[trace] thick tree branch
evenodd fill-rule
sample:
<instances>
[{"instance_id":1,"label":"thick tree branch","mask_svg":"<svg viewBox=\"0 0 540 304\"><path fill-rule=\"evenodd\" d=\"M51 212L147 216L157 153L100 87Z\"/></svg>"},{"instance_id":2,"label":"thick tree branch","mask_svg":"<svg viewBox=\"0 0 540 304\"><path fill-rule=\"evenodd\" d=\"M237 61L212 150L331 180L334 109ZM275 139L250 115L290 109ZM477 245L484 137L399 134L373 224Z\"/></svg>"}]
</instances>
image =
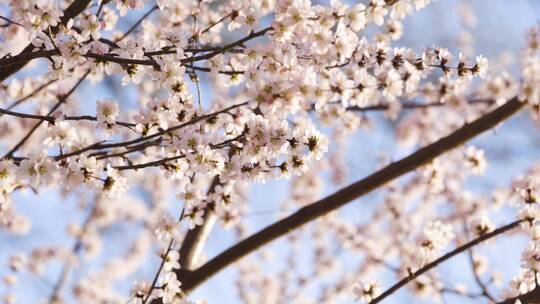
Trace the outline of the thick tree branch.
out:
<instances>
[{"instance_id":1,"label":"thick tree branch","mask_svg":"<svg viewBox=\"0 0 540 304\"><path fill-rule=\"evenodd\" d=\"M61 22L64 26L65 25L69 22L70 19L72 19L77 16L85 10L92 1L90 0L76 0L64 11L64 15L61 18Z\"/></svg>"},{"instance_id":2,"label":"thick tree branch","mask_svg":"<svg viewBox=\"0 0 540 304\"><path fill-rule=\"evenodd\" d=\"M350 185L319 201L304 207L293 214L263 229L226 250L196 270L192 271L181 270L178 274L182 284L183 292L188 293L200 284L226 267L266 244L348 203L421 166L450 150L459 146L481 133L494 127L498 124L511 116L525 105L516 98L512 100L459 129L447 136L388 166L357 182Z\"/></svg>"},{"instance_id":3,"label":"thick tree branch","mask_svg":"<svg viewBox=\"0 0 540 304\"><path fill-rule=\"evenodd\" d=\"M531 291L524 294L522 294L513 298L507 299L501 302L497 303L498 304L515 304L518 300L522 303L520 304L525 304L540 303L540 287L537 286L536 288Z\"/></svg>"}]
</instances>

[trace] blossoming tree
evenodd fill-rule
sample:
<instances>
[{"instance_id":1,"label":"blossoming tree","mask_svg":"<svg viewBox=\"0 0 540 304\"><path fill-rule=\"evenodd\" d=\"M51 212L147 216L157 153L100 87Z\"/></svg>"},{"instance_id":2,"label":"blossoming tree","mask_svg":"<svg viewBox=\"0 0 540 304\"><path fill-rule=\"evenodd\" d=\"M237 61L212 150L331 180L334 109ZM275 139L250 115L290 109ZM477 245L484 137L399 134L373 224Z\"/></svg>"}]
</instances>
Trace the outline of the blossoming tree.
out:
<instances>
[{"instance_id":1,"label":"blossoming tree","mask_svg":"<svg viewBox=\"0 0 540 304\"><path fill-rule=\"evenodd\" d=\"M539 166L534 164L505 189L493 190L489 196L479 198L464 190L469 175L481 175L488 165L483 150L466 142L499 125L518 111L538 112L540 105L540 33L534 28L526 33L518 71L504 72L504 67L488 69L487 58L465 50L453 55L443 46L416 50L400 47L402 20L429 5L429 0L312 1L308 0L69 0L3 0L0 33L0 230L24 238L32 223L16 207L19 192L34 192L39 199L54 191L75 207L77 215L56 214L70 219L63 245L42 240L25 251L3 242L2 251L10 250L9 271L3 274L3 302L20 303L16 287L19 276L51 277L47 294L34 297L47 303L190 303L191 292L227 267L237 267L235 282L240 300L249 303L322 303L362 301L375 304L388 299L397 291L408 290L415 296L441 301L447 293L485 303L540 302L540 227ZM383 162L379 169L346 186L342 152L347 150L348 135L370 126L367 112L384 112L400 138L416 149L401 159ZM242 217L252 204L246 193L250 186L278 179L289 181L288 215L258 231L250 231ZM476 248L495 245L508 234L522 235L530 242L523 252L519 275L502 285L501 275ZM465 286L445 281L438 267L459 255L468 256L473 284ZM376 190L380 194L366 221L358 224L339 209ZM206 257L204 249L212 230L229 228L238 241L215 256ZM129 102L78 93L87 84L132 92ZM276 271L264 253L270 242L285 237L284 246L271 250L283 255L283 270ZM114 286L150 264L153 275L131 283L131 292L123 293ZM102 241L109 227L124 227L129 237L120 245ZM502 204L516 210L501 225L492 218ZM357 262L341 269L338 250L356 258ZM133 13L138 19L124 30L120 23ZM329 183L340 187L325 197L321 187ZM127 251L118 257L118 246ZM103 263L92 263L99 256Z\"/></svg>"}]
</instances>

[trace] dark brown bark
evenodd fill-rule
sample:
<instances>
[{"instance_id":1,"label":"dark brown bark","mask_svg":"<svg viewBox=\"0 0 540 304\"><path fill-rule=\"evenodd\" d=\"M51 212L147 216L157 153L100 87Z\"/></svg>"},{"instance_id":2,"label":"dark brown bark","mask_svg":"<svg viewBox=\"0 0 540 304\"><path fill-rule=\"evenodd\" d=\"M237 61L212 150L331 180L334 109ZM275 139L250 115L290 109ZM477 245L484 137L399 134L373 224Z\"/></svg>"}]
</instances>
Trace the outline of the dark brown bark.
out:
<instances>
[{"instance_id":1,"label":"dark brown bark","mask_svg":"<svg viewBox=\"0 0 540 304\"><path fill-rule=\"evenodd\" d=\"M501 302L497 303L498 304L515 304L517 300L521 301L521 304L536 304L540 303L540 287L537 286L535 289L527 293L517 296L513 298L507 299Z\"/></svg>"}]
</instances>

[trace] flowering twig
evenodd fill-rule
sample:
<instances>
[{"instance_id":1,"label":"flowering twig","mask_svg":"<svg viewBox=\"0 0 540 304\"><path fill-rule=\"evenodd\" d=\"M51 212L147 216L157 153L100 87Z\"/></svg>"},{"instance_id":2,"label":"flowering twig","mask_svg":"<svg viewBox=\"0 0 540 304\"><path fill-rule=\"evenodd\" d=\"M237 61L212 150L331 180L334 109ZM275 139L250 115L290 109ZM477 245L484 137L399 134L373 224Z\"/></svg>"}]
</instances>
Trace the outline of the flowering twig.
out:
<instances>
[{"instance_id":1,"label":"flowering twig","mask_svg":"<svg viewBox=\"0 0 540 304\"><path fill-rule=\"evenodd\" d=\"M88 6L91 2L91 0L76 0L67 7L62 16L60 20L62 25L66 25L69 20L75 17L84 11ZM7 66L0 64L2 67L0 70L0 82L4 81L8 77L19 70L26 65L27 61L23 62L20 62L11 66ZM35 48L33 44L29 44L18 56L31 54ZM53 32L57 30L54 28Z\"/></svg>"},{"instance_id":2,"label":"flowering twig","mask_svg":"<svg viewBox=\"0 0 540 304\"><path fill-rule=\"evenodd\" d=\"M156 284L158 280L160 274L166 262L167 258L167 257L173 246L174 240L175 242L174 238L172 239L171 239L165 253L162 258L162 260L156 273L153 279L147 294L145 298L142 301L143 304L146 304L147 302L150 298L154 289L156 288ZM179 217L182 218L182 216Z\"/></svg>"},{"instance_id":3,"label":"flowering twig","mask_svg":"<svg viewBox=\"0 0 540 304\"><path fill-rule=\"evenodd\" d=\"M33 52L34 47L32 46L28 52L23 51L18 55L1 59L0 60L0 81L2 74L7 73L16 67L22 66L31 60L35 59L60 55L60 51L56 49L50 50L44 50ZM222 53L226 52L244 44L246 42L255 38L262 36L272 29L268 27L256 32L251 32L248 36L226 45L219 47L208 53L203 55L194 56L182 59L180 63L184 65L191 63L210 59ZM94 59L122 64L130 64L152 66L158 67L154 60L126 58L119 57L115 54L99 54L91 52L88 52L80 56ZM156 52L149 52L144 55L156 55Z\"/></svg>"},{"instance_id":4,"label":"flowering twig","mask_svg":"<svg viewBox=\"0 0 540 304\"><path fill-rule=\"evenodd\" d=\"M60 97L58 101L48 112L47 116L49 116L57 110L67 99L86 78L90 72L88 69L85 73L68 92ZM4 155L4 158L11 158L16 151L24 144L43 122L45 120L40 120L17 144Z\"/></svg>"},{"instance_id":5,"label":"flowering twig","mask_svg":"<svg viewBox=\"0 0 540 304\"><path fill-rule=\"evenodd\" d=\"M215 112L197 117L185 123L175 126L169 128L156 133L131 140L122 142L106 144L102 142L97 142L81 149L60 155L54 157L55 160L59 160L64 159L68 157L80 154L92 150L99 150L112 148L125 147L144 142L150 139L152 139L168 133L202 121L208 119L215 117L221 114L226 113L231 110L248 104L248 102L244 102L242 103L236 104Z\"/></svg>"},{"instance_id":6,"label":"flowering twig","mask_svg":"<svg viewBox=\"0 0 540 304\"><path fill-rule=\"evenodd\" d=\"M46 121L50 123L54 123L57 119L51 116L38 115L23 113L12 111L5 109L0 108L0 114L4 114L21 118L39 120ZM81 120L97 121L97 118L95 116L85 115L78 116L67 116L62 119L69 121L83 121ZM124 122L120 121L116 121L115 124L127 127L134 127L137 125L133 123Z\"/></svg>"},{"instance_id":7,"label":"flowering twig","mask_svg":"<svg viewBox=\"0 0 540 304\"><path fill-rule=\"evenodd\" d=\"M146 298L143 299L143 304L146 304L150 298L154 289L156 288L156 284L158 280L160 274L167 260L168 256L172 249L175 240L173 237L170 241L168 246L165 252L162 257L162 260L158 269L153 279L147 294ZM183 208L178 219L179 223L184 217L185 213L185 208Z\"/></svg>"}]
</instances>

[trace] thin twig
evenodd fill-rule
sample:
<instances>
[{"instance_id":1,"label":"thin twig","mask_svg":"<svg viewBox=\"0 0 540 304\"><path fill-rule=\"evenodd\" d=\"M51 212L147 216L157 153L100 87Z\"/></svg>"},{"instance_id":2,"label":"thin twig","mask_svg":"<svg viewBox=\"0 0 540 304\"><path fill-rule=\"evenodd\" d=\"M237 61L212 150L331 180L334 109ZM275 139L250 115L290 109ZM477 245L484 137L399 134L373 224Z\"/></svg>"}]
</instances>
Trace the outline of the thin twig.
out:
<instances>
[{"instance_id":1,"label":"thin twig","mask_svg":"<svg viewBox=\"0 0 540 304\"><path fill-rule=\"evenodd\" d=\"M12 109L23 102L33 97L42 90L57 81L59 80L57 79L53 79L41 85L27 95L17 100L7 107L7 110L11 110ZM0 113L0 118L3 114L4 113Z\"/></svg>"},{"instance_id":2,"label":"thin twig","mask_svg":"<svg viewBox=\"0 0 540 304\"><path fill-rule=\"evenodd\" d=\"M50 304L57 303L63 287L67 281L70 272L70 268L69 261L63 265L61 274L55 284L48 303ZM75 243L72 249L73 254L78 254L82 248L82 237L90 225L91 221L93 218L97 209L97 204L94 205L90 213L85 220L81 231L78 235Z\"/></svg>"},{"instance_id":3,"label":"thin twig","mask_svg":"<svg viewBox=\"0 0 540 304\"><path fill-rule=\"evenodd\" d=\"M172 248L174 242L174 238L173 237L170 241L166 251L163 257L159 267L154 277L146 298L144 298L142 304L146 304L147 302L150 298L152 293L156 286L157 281L167 259L167 257Z\"/></svg>"},{"instance_id":4,"label":"thin twig","mask_svg":"<svg viewBox=\"0 0 540 304\"><path fill-rule=\"evenodd\" d=\"M25 28L24 25L23 25L8 18L0 15L0 19L5 20L3 21L9 22L6 24L10 25L9 24L19 25L18 26Z\"/></svg>"},{"instance_id":5,"label":"thin twig","mask_svg":"<svg viewBox=\"0 0 540 304\"><path fill-rule=\"evenodd\" d=\"M469 261L471 265L471 269L473 274L474 279L478 286L481 290L481 295L482 295L488 298L492 303L496 303L497 302L495 298L490 293L487 287L482 280L479 275L476 269L476 266L474 261L473 250L471 247L468 251L468 255Z\"/></svg>"},{"instance_id":6,"label":"thin twig","mask_svg":"<svg viewBox=\"0 0 540 304\"><path fill-rule=\"evenodd\" d=\"M232 16L234 12L232 12L224 16L217 21L208 25L205 29L201 31L201 34L203 34L207 32L213 28L215 26L219 24L228 18Z\"/></svg>"},{"instance_id":7,"label":"thin twig","mask_svg":"<svg viewBox=\"0 0 540 304\"><path fill-rule=\"evenodd\" d=\"M47 116L49 116L57 110L67 99L76 89L84 80L89 74L91 70L85 71L85 73L67 93L60 97L58 101L48 112ZM43 122L45 120L40 120L10 151L3 157L6 158L11 158L16 151L24 144L37 129Z\"/></svg>"},{"instance_id":8,"label":"thin twig","mask_svg":"<svg viewBox=\"0 0 540 304\"><path fill-rule=\"evenodd\" d=\"M99 5L98 9L96 13L96 16L99 20L99 17L102 11L103 7L111 1L112 0L102 0L100 4Z\"/></svg>"},{"instance_id":9,"label":"thin twig","mask_svg":"<svg viewBox=\"0 0 540 304\"><path fill-rule=\"evenodd\" d=\"M150 135L140 137L132 140L121 142L104 144L103 141L95 143L81 149L60 155L54 157L55 160L59 160L64 159L68 157L76 155L92 150L101 150L105 149L122 147L126 147L146 141L163 135L173 131L181 129L185 127L216 116L221 114L226 113L231 110L248 104L248 102L244 102L242 103L236 104L215 112L205 115L197 117L185 123L175 126L169 128L155 133Z\"/></svg>"},{"instance_id":10,"label":"thin twig","mask_svg":"<svg viewBox=\"0 0 540 304\"><path fill-rule=\"evenodd\" d=\"M378 303L421 275L449 259L479 244L484 241L506 232L519 226L522 221L518 220L511 223L494 230L494 231L485 234L463 245L458 247L450 252L427 264L418 270L410 274L408 277L404 278L392 286L384 292L372 300L369 304L374 304Z\"/></svg>"},{"instance_id":11,"label":"thin twig","mask_svg":"<svg viewBox=\"0 0 540 304\"><path fill-rule=\"evenodd\" d=\"M149 291L146 297L143 301L142 304L146 304L147 302L150 298L154 289L156 288L156 284L158 280L160 274L163 268L169 254L173 246L174 240L174 238L171 238L171 240L163 257L159 267L154 277ZM179 217L178 221L180 221L184 218L185 208L183 208Z\"/></svg>"},{"instance_id":12,"label":"thin twig","mask_svg":"<svg viewBox=\"0 0 540 304\"><path fill-rule=\"evenodd\" d=\"M39 120L46 121L50 123L54 123L57 119L51 116L37 115L18 112L8 110L0 108L0 114L5 114L11 116L29 119ZM81 120L97 121L97 117L88 115L81 115L79 116L65 116L63 119L67 121L83 121ZM117 121L114 125L118 125L131 128L136 126L136 124L127 122Z\"/></svg>"},{"instance_id":13,"label":"thin twig","mask_svg":"<svg viewBox=\"0 0 540 304\"><path fill-rule=\"evenodd\" d=\"M145 13L142 17L138 19L136 23L131 26L120 38L115 40L116 43L121 41L124 39L134 31L146 18L156 10L158 9L158 5L154 5L150 10Z\"/></svg>"}]
</instances>

